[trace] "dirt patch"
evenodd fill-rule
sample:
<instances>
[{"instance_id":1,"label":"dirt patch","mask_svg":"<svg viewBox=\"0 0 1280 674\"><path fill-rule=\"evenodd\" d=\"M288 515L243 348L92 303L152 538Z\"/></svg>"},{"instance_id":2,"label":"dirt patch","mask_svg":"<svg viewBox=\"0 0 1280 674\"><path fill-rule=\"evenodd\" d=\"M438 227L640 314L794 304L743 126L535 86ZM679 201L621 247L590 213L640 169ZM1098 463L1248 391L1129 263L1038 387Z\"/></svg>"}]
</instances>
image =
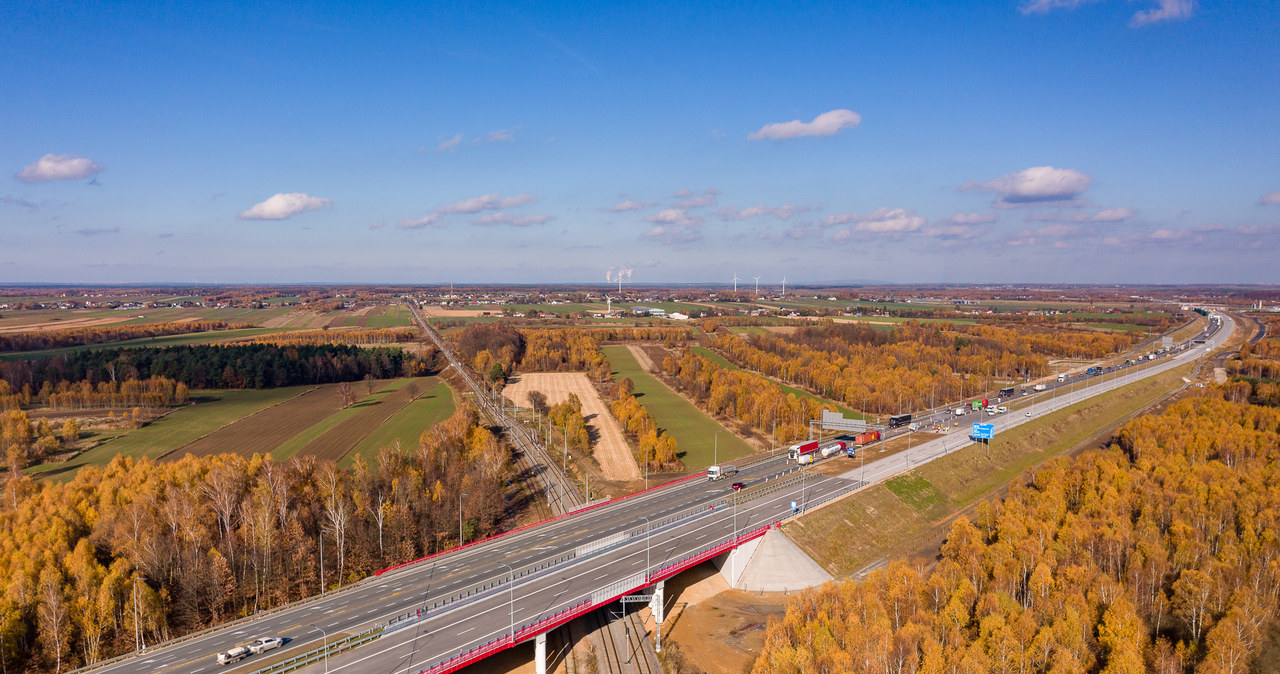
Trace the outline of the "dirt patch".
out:
<instances>
[{"instance_id":1,"label":"dirt patch","mask_svg":"<svg viewBox=\"0 0 1280 674\"><path fill-rule=\"evenodd\" d=\"M727 584L712 565L704 564L667 581L667 615L664 624L664 640L678 644L685 658L699 668L713 674L739 674L747 672L762 650L766 625L770 617L782 618L789 595L776 593L757 594L727 589ZM653 625L646 608L642 613L651 634Z\"/></svg>"},{"instance_id":2,"label":"dirt patch","mask_svg":"<svg viewBox=\"0 0 1280 674\"><path fill-rule=\"evenodd\" d=\"M360 402L355 404L358 409L354 414L308 443L299 450L297 454L309 454L321 459L340 461L365 438L423 392L423 387L406 384L377 400ZM373 390L379 390L379 383L373 383ZM355 388L359 389L360 384L354 384Z\"/></svg>"},{"instance_id":3,"label":"dirt patch","mask_svg":"<svg viewBox=\"0 0 1280 674\"><path fill-rule=\"evenodd\" d=\"M423 313L428 317L444 318L463 317L478 317L486 315L493 315L502 313L500 309L458 309L446 308L439 306L423 306Z\"/></svg>"},{"instance_id":4,"label":"dirt patch","mask_svg":"<svg viewBox=\"0 0 1280 674\"><path fill-rule=\"evenodd\" d=\"M877 325L897 325L897 323L890 321L881 321L861 319L843 318L836 317L831 319L833 322L842 323L857 323Z\"/></svg>"},{"instance_id":5,"label":"dirt patch","mask_svg":"<svg viewBox=\"0 0 1280 674\"><path fill-rule=\"evenodd\" d=\"M525 373L510 381L504 391L506 397L521 406L529 407L528 392L536 390L546 395L548 404L556 404L567 400L569 393L576 394L582 403L582 409L587 425L593 430L596 441L593 452L605 478L611 480L634 480L640 478L641 474L630 448L618 424L584 373Z\"/></svg>"},{"instance_id":6,"label":"dirt patch","mask_svg":"<svg viewBox=\"0 0 1280 674\"><path fill-rule=\"evenodd\" d=\"M136 318L137 314L124 314L120 316L49 321L0 327L0 333L27 332L38 332L59 330L73 328L93 327L126 322Z\"/></svg>"},{"instance_id":7,"label":"dirt patch","mask_svg":"<svg viewBox=\"0 0 1280 674\"><path fill-rule=\"evenodd\" d=\"M336 384L321 386L223 427L212 433L185 445L166 455L166 459L174 460L189 453L199 457L222 453L234 453L249 457L256 453L268 453L302 431L341 409L336 392Z\"/></svg>"},{"instance_id":8,"label":"dirt patch","mask_svg":"<svg viewBox=\"0 0 1280 674\"><path fill-rule=\"evenodd\" d=\"M649 372L656 372L653 361L641 346L637 345L629 345L628 349L641 367Z\"/></svg>"}]
</instances>

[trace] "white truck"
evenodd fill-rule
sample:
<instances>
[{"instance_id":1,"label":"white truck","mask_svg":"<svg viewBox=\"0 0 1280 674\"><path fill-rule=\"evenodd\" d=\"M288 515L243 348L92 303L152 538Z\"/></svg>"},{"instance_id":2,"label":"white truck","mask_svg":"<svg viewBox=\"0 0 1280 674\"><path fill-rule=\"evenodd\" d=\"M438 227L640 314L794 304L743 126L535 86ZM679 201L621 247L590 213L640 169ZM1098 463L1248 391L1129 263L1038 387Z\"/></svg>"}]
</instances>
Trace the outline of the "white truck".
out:
<instances>
[{"instance_id":1,"label":"white truck","mask_svg":"<svg viewBox=\"0 0 1280 674\"><path fill-rule=\"evenodd\" d=\"M966 412L966 408L963 407L959 407L954 410L954 416L963 416Z\"/></svg>"},{"instance_id":2,"label":"white truck","mask_svg":"<svg viewBox=\"0 0 1280 674\"><path fill-rule=\"evenodd\" d=\"M711 465L707 471L707 477L709 481L715 481L737 473L738 471L737 467L733 465Z\"/></svg>"},{"instance_id":3,"label":"white truck","mask_svg":"<svg viewBox=\"0 0 1280 674\"><path fill-rule=\"evenodd\" d=\"M251 651L245 646L237 646L225 652L217 653L216 660L218 664L223 665L237 662L249 656Z\"/></svg>"},{"instance_id":4,"label":"white truck","mask_svg":"<svg viewBox=\"0 0 1280 674\"><path fill-rule=\"evenodd\" d=\"M1048 387L1044 384L1037 384L1033 386L1033 390L1039 392L1046 390ZM1063 381L1060 378L1059 381Z\"/></svg>"}]
</instances>

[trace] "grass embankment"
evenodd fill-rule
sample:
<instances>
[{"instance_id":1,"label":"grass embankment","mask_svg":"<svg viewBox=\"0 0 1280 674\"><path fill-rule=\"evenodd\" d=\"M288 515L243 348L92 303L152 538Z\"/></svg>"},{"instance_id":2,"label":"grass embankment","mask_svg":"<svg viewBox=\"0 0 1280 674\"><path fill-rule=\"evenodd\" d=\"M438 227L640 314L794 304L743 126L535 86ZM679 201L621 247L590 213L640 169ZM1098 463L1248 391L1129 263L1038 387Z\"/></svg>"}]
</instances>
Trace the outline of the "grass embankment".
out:
<instances>
[{"instance_id":1,"label":"grass embankment","mask_svg":"<svg viewBox=\"0 0 1280 674\"><path fill-rule=\"evenodd\" d=\"M810 399L824 405L833 406L848 418L859 419L863 418L862 414L840 404L775 380L771 379L782 388L783 392ZM742 369L707 347L695 346L693 352L711 359L727 369L738 371ZM759 372L751 371L755 374Z\"/></svg>"},{"instance_id":2,"label":"grass embankment","mask_svg":"<svg viewBox=\"0 0 1280 674\"><path fill-rule=\"evenodd\" d=\"M753 450L748 444L642 368L625 345L609 345L602 348L611 366L611 373L615 381L625 377L630 377L635 386L634 394L660 427L677 442L677 455L689 470L699 469L718 461L723 462L752 454ZM721 431L718 438L718 452L715 451L717 431Z\"/></svg>"},{"instance_id":3,"label":"grass embankment","mask_svg":"<svg viewBox=\"0 0 1280 674\"><path fill-rule=\"evenodd\" d=\"M204 390L193 392L192 398L197 404L182 408L127 434L104 443L63 463L44 464L28 468L27 472L69 479L81 467L87 465L104 465L117 455L156 458L177 447L182 446L233 422L310 390L310 385L273 389L251 390Z\"/></svg>"},{"instance_id":4,"label":"grass embankment","mask_svg":"<svg viewBox=\"0 0 1280 674\"><path fill-rule=\"evenodd\" d=\"M385 446L393 446L397 439L407 451L417 447L419 437L425 430L446 419L454 413L456 406L452 389L443 381L438 381L432 386L429 379L420 384L428 389L412 402L407 405L368 436L340 462L345 466L354 462L356 456L362 456L372 465L376 463L378 448Z\"/></svg>"},{"instance_id":5,"label":"grass embankment","mask_svg":"<svg viewBox=\"0 0 1280 674\"><path fill-rule=\"evenodd\" d=\"M990 459L981 445L972 445L857 493L783 526L787 535L835 577L848 576L881 559L911 555L933 531L957 512L993 495L1028 469L1074 448L1102 430L1116 428L1128 418L1177 388L1195 365L1188 364L1115 391L1109 392L1000 433L990 445Z\"/></svg>"}]
</instances>

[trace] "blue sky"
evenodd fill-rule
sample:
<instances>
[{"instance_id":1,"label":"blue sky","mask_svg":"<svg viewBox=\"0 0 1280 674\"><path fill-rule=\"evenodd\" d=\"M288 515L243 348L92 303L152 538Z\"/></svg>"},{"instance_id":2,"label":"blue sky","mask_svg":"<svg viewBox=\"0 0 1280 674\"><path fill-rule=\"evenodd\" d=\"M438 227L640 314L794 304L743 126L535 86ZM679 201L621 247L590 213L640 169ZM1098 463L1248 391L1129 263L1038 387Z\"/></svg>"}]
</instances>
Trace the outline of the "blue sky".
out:
<instances>
[{"instance_id":1,"label":"blue sky","mask_svg":"<svg viewBox=\"0 0 1280 674\"><path fill-rule=\"evenodd\" d=\"M760 275L762 284L873 280L895 282L1280 283L1280 4L1158 0L1018 0L988 3L635 4L345 3L1 3L0 8L0 128L0 282L598 282L625 269L634 282L721 282Z\"/></svg>"}]
</instances>

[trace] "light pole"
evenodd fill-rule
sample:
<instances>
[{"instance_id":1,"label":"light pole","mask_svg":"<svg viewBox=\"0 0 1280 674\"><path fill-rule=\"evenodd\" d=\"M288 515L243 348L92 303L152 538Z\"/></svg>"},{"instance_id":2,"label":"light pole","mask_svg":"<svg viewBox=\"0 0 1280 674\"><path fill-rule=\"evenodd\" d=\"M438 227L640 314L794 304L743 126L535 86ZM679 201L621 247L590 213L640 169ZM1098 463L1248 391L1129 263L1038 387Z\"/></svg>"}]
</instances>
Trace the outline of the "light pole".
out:
<instances>
[{"instance_id":1,"label":"light pole","mask_svg":"<svg viewBox=\"0 0 1280 674\"><path fill-rule=\"evenodd\" d=\"M714 437L713 456L713 464L718 466L718 436L721 431L717 430Z\"/></svg>"},{"instance_id":2,"label":"light pole","mask_svg":"<svg viewBox=\"0 0 1280 674\"><path fill-rule=\"evenodd\" d=\"M514 582L514 572L512 567L505 563L499 562L499 564L505 567L509 570L509 597L511 621L511 642L514 647L515 640L514 617Z\"/></svg>"},{"instance_id":3,"label":"light pole","mask_svg":"<svg viewBox=\"0 0 1280 674\"><path fill-rule=\"evenodd\" d=\"M322 632L324 666L326 674L328 673L327 658L327 632L323 629L314 624L310 624L311 628L318 630Z\"/></svg>"},{"instance_id":4,"label":"light pole","mask_svg":"<svg viewBox=\"0 0 1280 674\"><path fill-rule=\"evenodd\" d=\"M649 516L640 515L646 522L646 557L645 582L647 583L649 579L649 575L651 567L650 558L650 541L652 530Z\"/></svg>"},{"instance_id":5,"label":"light pole","mask_svg":"<svg viewBox=\"0 0 1280 674\"><path fill-rule=\"evenodd\" d=\"M145 651L145 637L140 628L140 613L137 595L137 585L139 580L146 580L146 578L138 576L135 573L133 587L133 600L135 612L135 650Z\"/></svg>"},{"instance_id":6,"label":"light pole","mask_svg":"<svg viewBox=\"0 0 1280 674\"><path fill-rule=\"evenodd\" d=\"M459 496L459 546L463 545L463 533L462 498L471 494L462 492Z\"/></svg>"}]
</instances>

